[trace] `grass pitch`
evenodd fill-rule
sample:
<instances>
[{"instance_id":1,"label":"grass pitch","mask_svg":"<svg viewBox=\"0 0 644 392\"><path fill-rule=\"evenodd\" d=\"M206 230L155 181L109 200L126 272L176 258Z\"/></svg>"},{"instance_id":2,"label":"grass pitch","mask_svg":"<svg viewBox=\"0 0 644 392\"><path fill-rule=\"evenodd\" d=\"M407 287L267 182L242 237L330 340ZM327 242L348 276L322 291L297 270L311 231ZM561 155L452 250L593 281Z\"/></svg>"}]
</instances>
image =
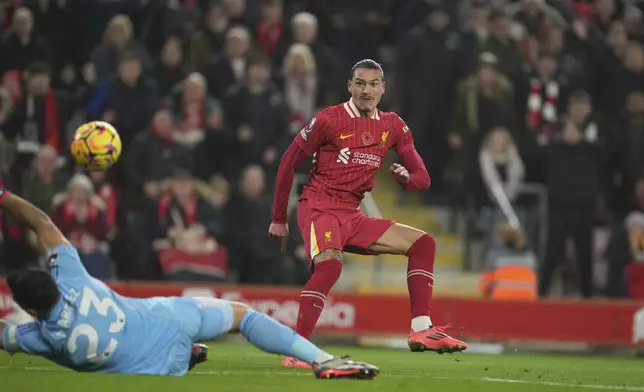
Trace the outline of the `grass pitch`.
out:
<instances>
[{"instance_id":1,"label":"grass pitch","mask_svg":"<svg viewBox=\"0 0 644 392\"><path fill-rule=\"evenodd\" d=\"M280 368L281 357L262 353L250 345L242 344L217 343L211 345L209 361L199 366L186 377L160 377L84 374L68 371L42 359L23 355L10 356L0 352L0 391L36 392L51 390L66 392L157 392L210 391L304 392L419 391L467 391L484 392L569 390L573 392L587 390L605 390L644 391L644 359L628 359L519 355L487 355L469 354L439 355L432 353L412 353L400 350L333 347L328 351L338 354L351 354L353 358L374 363L382 369L380 376L372 381L336 380L317 380L310 371L284 369Z\"/></svg>"}]
</instances>

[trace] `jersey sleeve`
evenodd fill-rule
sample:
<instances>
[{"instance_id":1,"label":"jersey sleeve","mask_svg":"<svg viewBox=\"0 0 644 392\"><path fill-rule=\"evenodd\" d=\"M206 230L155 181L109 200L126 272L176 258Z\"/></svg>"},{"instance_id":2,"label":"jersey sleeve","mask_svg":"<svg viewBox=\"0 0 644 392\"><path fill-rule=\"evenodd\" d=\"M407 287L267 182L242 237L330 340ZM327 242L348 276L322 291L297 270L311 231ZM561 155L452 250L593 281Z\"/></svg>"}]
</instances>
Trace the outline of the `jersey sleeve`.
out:
<instances>
[{"instance_id":1,"label":"jersey sleeve","mask_svg":"<svg viewBox=\"0 0 644 392\"><path fill-rule=\"evenodd\" d=\"M307 157L306 152L300 148L297 142L293 142L283 155L279 165L275 185L273 211L273 222L280 224L286 223L288 218L288 205L290 193L293 183L295 172L297 168Z\"/></svg>"},{"instance_id":2,"label":"jersey sleeve","mask_svg":"<svg viewBox=\"0 0 644 392\"><path fill-rule=\"evenodd\" d=\"M296 137L296 142L301 149L306 152L309 156L316 152L319 148L329 140L331 128L330 123L330 119L327 111L323 111L311 120L307 126L302 129Z\"/></svg>"},{"instance_id":3,"label":"jersey sleeve","mask_svg":"<svg viewBox=\"0 0 644 392\"><path fill-rule=\"evenodd\" d=\"M393 147L394 150L398 153L410 147L413 147L413 138L410 130L406 123L397 115L393 115L393 127L396 137Z\"/></svg>"},{"instance_id":4,"label":"jersey sleeve","mask_svg":"<svg viewBox=\"0 0 644 392\"><path fill-rule=\"evenodd\" d=\"M40 325L37 321L25 324L17 325L5 325L3 329L2 340L4 350L10 353L22 352L37 355L45 355L50 354L53 350L52 346L45 340L40 331Z\"/></svg>"},{"instance_id":5,"label":"jersey sleeve","mask_svg":"<svg viewBox=\"0 0 644 392\"><path fill-rule=\"evenodd\" d=\"M85 277L89 275L81 262L80 257L76 249L70 245L59 245L49 250L47 254L47 259L51 274L57 281L61 279L71 279L79 277Z\"/></svg>"}]
</instances>

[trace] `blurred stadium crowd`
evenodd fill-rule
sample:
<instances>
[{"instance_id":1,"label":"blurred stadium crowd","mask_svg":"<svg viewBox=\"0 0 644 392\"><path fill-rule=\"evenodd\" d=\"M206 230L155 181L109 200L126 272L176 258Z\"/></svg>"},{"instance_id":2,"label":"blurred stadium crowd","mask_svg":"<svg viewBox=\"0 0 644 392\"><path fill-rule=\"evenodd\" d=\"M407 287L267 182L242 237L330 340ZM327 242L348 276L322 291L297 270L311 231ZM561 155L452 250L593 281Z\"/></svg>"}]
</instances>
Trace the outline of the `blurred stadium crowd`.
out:
<instances>
[{"instance_id":1,"label":"blurred stadium crowd","mask_svg":"<svg viewBox=\"0 0 644 392\"><path fill-rule=\"evenodd\" d=\"M346 82L351 65L364 57L383 62L389 87L382 109L398 111L414 133L416 144L432 175L433 184L423 201L431 204L456 199L497 220L490 190L499 184L523 220L521 189L527 183L541 183L548 190L548 240L540 275L542 295L547 293L554 268L564 258L566 237L574 239L582 293L591 296L593 229L598 225L612 228L606 257L609 261L609 295L622 296L624 269L642 255L644 232L644 51L643 2L611 0L580 1L416 0L5 0L0 2L0 128L2 132L0 175L3 184L52 214L54 220L78 247L89 271L98 278L194 280L273 284L301 284L308 277L308 262L297 232L292 233L286 255L266 235L272 207L272 186L281 153L318 109L347 99ZM81 122L100 119L114 123L124 142L124 154L119 164L106 173L79 173L68 157L69 137ZM14 268L39 262L32 246L34 240L8 216L1 217L1 267ZM508 239L505 243L524 251L527 241Z\"/></svg>"}]
</instances>

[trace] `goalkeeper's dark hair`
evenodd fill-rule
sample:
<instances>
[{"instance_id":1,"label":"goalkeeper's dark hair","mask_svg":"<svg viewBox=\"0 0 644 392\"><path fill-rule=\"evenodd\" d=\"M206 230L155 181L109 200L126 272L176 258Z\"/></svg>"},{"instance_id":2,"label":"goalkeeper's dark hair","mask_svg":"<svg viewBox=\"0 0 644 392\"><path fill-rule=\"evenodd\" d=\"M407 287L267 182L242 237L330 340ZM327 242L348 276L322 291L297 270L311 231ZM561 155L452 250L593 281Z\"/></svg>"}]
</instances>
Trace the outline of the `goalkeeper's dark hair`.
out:
<instances>
[{"instance_id":1,"label":"goalkeeper's dark hair","mask_svg":"<svg viewBox=\"0 0 644 392\"><path fill-rule=\"evenodd\" d=\"M382 67L379 63L374 60L370 59L363 59L358 62L352 67L351 72L351 79L355 76L355 72L359 69L371 69L379 71L381 75L383 80L384 80L384 72Z\"/></svg>"},{"instance_id":2,"label":"goalkeeper's dark hair","mask_svg":"<svg viewBox=\"0 0 644 392\"><path fill-rule=\"evenodd\" d=\"M22 308L27 311L33 311L39 316L45 317L57 304L61 296L56 283L52 276L47 272L42 270L28 269L10 272L7 278L7 284L11 290L15 302Z\"/></svg>"}]
</instances>

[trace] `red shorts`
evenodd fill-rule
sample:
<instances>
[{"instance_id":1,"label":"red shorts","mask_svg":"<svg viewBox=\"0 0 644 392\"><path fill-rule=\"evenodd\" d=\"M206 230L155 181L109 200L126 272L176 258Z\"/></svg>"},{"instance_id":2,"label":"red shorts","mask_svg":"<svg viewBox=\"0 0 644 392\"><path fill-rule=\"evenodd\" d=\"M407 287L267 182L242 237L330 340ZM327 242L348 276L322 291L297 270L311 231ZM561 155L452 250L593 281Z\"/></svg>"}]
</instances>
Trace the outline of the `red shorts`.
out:
<instances>
[{"instance_id":1,"label":"red shorts","mask_svg":"<svg viewBox=\"0 0 644 392\"><path fill-rule=\"evenodd\" d=\"M391 220L369 217L359 209L337 204L330 204L310 199L299 201L298 212L298 223L307 253L311 261L318 254L327 249L335 249L358 254L373 254L367 248L376 242L395 222Z\"/></svg>"}]
</instances>

